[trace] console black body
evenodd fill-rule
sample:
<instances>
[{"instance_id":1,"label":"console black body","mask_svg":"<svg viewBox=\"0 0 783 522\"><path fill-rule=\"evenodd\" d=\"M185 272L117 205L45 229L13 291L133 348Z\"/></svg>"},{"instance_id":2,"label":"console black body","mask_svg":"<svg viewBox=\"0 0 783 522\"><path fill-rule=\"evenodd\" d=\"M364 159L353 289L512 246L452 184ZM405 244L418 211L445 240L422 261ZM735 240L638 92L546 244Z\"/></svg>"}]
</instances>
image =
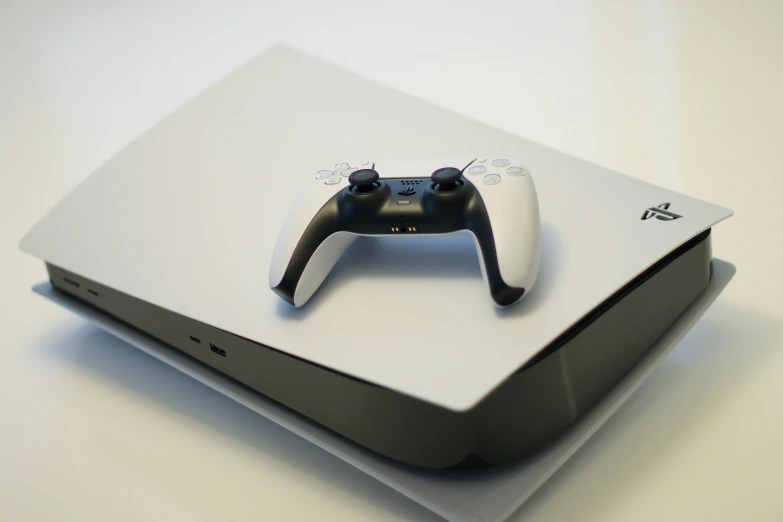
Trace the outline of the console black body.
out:
<instances>
[{"instance_id":1,"label":"console black body","mask_svg":"<svg viewBox=\"0 0 783 522\"><path fill-rule=\"evenodd\" d=\"M361 445L393 459L417 466L440 469L458 466L494 465L509 462L539 449L562 433L572 422L590 409L641 357L707 286L711 273L710 230L706 231L665 257L602 303L470 410L463 412L451 411L342 374L188 318L124 294L47 263L52 286L193 357L228 376Z\"/></svg>"}]
</instances>

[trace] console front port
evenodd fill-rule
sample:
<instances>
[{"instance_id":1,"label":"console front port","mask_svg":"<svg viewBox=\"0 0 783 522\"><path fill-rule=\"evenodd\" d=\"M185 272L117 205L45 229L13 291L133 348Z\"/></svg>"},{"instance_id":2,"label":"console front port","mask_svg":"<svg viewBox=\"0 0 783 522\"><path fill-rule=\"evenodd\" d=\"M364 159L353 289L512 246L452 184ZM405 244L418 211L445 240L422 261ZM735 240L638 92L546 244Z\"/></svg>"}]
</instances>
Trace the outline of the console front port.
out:
<instances>
[{"instance_id":1,"label":"console front port","mask_svg":"<svg viewBox=\"0 0 783 522\"><path fill-rule=\"evenodd\" d=\"M212 343L210 343L210 347L211 351L223 357L227 357L227 352L219 347Z\"/></svg>"}]
</instances>

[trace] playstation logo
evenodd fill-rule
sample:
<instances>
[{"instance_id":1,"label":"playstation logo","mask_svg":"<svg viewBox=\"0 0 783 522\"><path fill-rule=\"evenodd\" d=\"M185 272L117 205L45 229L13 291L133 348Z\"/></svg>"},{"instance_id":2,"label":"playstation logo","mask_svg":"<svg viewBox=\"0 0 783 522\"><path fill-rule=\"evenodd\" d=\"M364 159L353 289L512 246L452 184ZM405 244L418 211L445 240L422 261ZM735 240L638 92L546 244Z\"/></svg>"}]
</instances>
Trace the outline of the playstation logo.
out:
<instances>
[{"instance_id":1,"label":"playstation logo","mask_svg":"<svg viewBox=\"0 0 783 522\"><path fill-rule=\"evenodd\" d=\"M402 190L403 191L398 192L399 195L406 196L414 195L415 194L415 190L414 188L409 186Z\"/></svg>"},{"instance_id":2,"label":"playstation logo","mask_svg":"<svg viewBox=\"0 0 783 522\"><path fill-rule=\"evenodd\" d=\"M661 204L656 207L652 207L645 210L640 220L646 220L654 217L659 220L666 221L672 221L681 218L681 215L671 212L668 210L671 204L667 202Z\"/></svg>"}]
</instances>

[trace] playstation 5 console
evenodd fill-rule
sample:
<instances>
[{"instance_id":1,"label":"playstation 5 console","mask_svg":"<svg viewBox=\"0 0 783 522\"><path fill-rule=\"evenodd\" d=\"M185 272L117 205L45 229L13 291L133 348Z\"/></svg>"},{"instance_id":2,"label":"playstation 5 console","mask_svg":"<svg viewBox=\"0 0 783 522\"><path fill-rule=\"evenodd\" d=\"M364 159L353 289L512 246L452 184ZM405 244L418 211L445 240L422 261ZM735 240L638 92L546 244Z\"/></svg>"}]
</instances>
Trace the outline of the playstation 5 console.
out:
<instances>
[{"instance_id":1,"label":"playstation 5 console","mask_svg":"<svg viewBox=\"0 0 783 522\"><path fill-rule=\"evenodd\" d=\"M433 106L300 54L281 49L261 56L195 98L115 156L62 200L22 239L21 249L46 262L52 287L61 295L166 344L343 437L395 461L433 469L503 464L541 450L583 416L626 374L702 292L711 280L711 227L732 214L727 209L593 165Z\"/></svg>"}]
</instances>

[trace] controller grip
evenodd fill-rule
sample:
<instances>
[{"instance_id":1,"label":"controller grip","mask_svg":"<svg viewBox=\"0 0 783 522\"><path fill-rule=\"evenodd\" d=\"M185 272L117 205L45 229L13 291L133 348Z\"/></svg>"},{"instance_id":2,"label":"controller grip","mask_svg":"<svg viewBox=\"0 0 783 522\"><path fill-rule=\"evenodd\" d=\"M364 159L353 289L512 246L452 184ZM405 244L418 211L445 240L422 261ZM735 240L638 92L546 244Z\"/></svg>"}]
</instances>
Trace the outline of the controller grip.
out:
<instances>
[{"instance_id":1,"label":"controller grip","mask_svg":"<svg viewBox=\"0 0 783 522\"><path fill-rule=\"evenodd\" d=\"M494 302L501 307L512 305L521 299L524 294L530 291L536 279L540 262L540 223L538 203L535 187L530 176L519 178L509 178L504 180L504 191L498 191L496 186L487 186L481 182L473 183L483 204L475 212L469 228L475 237L484 276Z\"/></svg>"},{"instance_id":2,"label":"controller grip","mask_svg":"<svg viewBox=\"0 0 783 522\"><path fill-rule=\"evenodd\" d=\"M491 233L487 233L486 229L479 231L474 229L468 231L474 240L480 264L482 276L488 288L491 297L494 303L500 307L504 307L512 305L519 301L525 294L529 288L513 286L503 279L500 270L494 239Z\"/></svg>"},{"instance_id":3,"label":"controller grip","mask_svg":"<svg viewBox=\"0 0 783 522\"><path fill-rule=\"evenodd\" d=\"M536 194L531 180L514 180L505 194L479 183L475 184L481 203L474 208L468 228L475 240L483 275L491 296L496 305L503 307L512 305L519 301L533 286L538 271L540 256L540 226Z\"/></svg>"},{"instance_id":4,"label":"controller grip","mask_svg":"<svg viewBox=\"0 0 783 522\"><path fill-rule=\"evenodd\" d=\"M315 292L327 276L339 258L355 239L355 235L342 231L340 224L339 209L335 198L329 199L324 203L324 197L335 189L324 192L323 188L331 189L331 187L316 187L316 190L306 190L299 198L285 221L274 250L269 275L269 287L286 301L297 307L303 305Z\"/></svg>"},{"instance_id":5,"label":"controller grip","mask_svg":"<svg viewBox=\"0 0 783 522\"><path fill-rule=\"evenodd\" d=\"M357 235L339 230L323 239L316 247L313 243L307 244L301 241L295 252L296 257L289 260L283 277L277 285L272 288L278 295L295 307L300 307L308 301L321 285L338 260L355 239Z\"/></svg>"}]
</instances>

